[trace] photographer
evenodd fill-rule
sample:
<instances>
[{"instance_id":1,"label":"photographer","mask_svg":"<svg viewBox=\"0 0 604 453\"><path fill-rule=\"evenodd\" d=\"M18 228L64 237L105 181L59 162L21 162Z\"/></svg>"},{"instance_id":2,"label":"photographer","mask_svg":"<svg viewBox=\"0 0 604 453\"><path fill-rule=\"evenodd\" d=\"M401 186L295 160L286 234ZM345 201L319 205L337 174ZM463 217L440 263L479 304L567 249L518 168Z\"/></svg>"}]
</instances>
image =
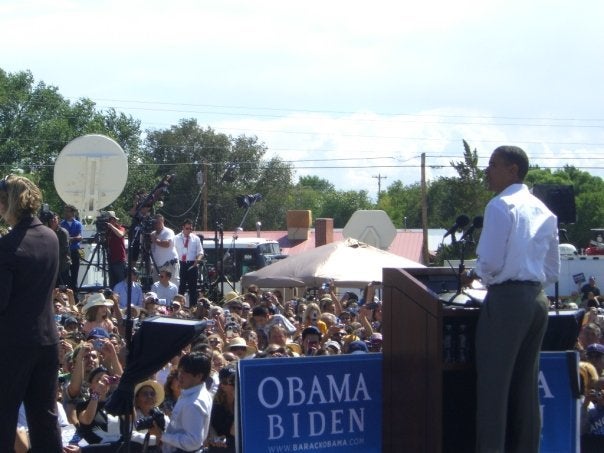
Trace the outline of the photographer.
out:
<instances>
[{"instance_id":1,"label":"photographer","mask_svg":"<svg viewBox=\"0 0 604 453\"><path fill-rule=\"evenodd\" d=\"M122 422L119 417L107 413L104 408L106 402L113 385L116 384L117 378L110 374L108 370L103 366L99 366L90 372L87 380L89 385L90 391L89 396L76 407L79 426L77 432L80 437L93 447L83 447L82 451L99 451L116 452L122 438Z\"/></svg>"},{"instance_id":2,"label":"photographer","mask_svg":"<svg viewBox=\"0 0 604 453\"><path fill-rule=\"evenodd\" d=\"M157 445L157 437L147 431L152 427L154 422L158 423L159 428L164 430L168 420L158 408L164 400L164 389L156 380L146 380L136 385L134 391L135 425L135 429L132 433L131 439L134 443L143 445L142 450L148 452L160 452L161 450ZM132 451L137 451L138 444Z\"/></svg>"},{"instance_id":3,"label":"photographer","mask_svg":"<svg viewBox=\"0 0 604 453\"><path fill-rule=\"evenodd\" d=\"M126 278L126 248L125 241L126 229L117 222L120 220L116 216L114 211L106 211L102 217L106 219L105 224L106 226L105 231L107 255L109 274L109 283L112 288L119 282Z\"/></svg>"},{"instance_id":4,"label":"photographer","mask_svg":"<svg viewBox=\"0 0 604 453\"><path fill-rule=\"evenodd\" d=\"M170 281L178 287L180 282L180 267L178 254L175 247L174 242L175 235L173 230L165 226L165 222L164 218L161 214L157 214L153 217L156 223L154 225L155 229L151 234L151 251L155 266L153 274L158 277L160 269L168 270L171 274Z\"/></svg>"}]
</instances>

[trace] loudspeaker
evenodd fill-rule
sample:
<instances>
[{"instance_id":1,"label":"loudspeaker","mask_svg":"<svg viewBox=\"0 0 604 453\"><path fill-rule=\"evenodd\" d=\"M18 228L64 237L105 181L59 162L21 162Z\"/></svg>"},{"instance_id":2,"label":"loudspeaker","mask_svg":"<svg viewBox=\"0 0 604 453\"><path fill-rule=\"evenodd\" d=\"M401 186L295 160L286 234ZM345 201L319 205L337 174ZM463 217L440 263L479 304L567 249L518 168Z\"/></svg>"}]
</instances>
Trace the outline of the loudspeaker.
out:
<instances>
[{"instance_id":1,"label":"loudspeaker","mask_svg":"<svg viewBox=\"0 0 604 453\"><path fill-rule=\"evenodd\" d=\"M543 202L557 217L559 223L571 224L576 222L576 209L574 191L574 187L571 185L538 184L533 187L533 194Z\"/></svg>"}]
</instances>

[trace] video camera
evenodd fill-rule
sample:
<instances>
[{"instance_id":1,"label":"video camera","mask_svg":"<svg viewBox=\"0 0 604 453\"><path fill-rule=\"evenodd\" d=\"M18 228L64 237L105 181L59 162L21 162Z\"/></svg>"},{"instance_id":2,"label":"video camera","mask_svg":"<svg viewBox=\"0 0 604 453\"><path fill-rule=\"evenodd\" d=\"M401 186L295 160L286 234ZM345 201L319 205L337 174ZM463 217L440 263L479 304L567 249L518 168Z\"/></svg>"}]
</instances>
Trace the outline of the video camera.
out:
<instances>
[{"instance_id":1,"label":"video camera","mask_svg":"<svg viewBox=\"0 0 604 453\"><path fill-rule=\"evenodd\" d=\"M96 217L95 224L97 233L101 234L106 232L107 226L111 219L111 217L107 211L101 211L103 210L99 211L100 215Z\"/></svg>"},{"instance_id":2,"label":"video camera","mask_svg":"<svg viewBox=\"0 0 604 453\"><path fill-rule=\"evenodd\" d=\"M141 232L144 234L151 234L156 229L157 221L154 217L150 216L146 216L148 217L143 218L141 224Z\"/></svg>"}]
</instances>

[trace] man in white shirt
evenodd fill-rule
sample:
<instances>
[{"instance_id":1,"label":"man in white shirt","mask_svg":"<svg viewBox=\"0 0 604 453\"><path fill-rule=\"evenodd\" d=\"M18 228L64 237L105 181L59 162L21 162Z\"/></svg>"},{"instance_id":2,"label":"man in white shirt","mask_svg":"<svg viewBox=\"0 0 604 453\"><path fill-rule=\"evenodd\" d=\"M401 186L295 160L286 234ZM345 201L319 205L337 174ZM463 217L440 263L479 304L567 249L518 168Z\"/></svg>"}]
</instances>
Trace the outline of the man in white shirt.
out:
<instances>
[{"instance_id":1,"label":"man in white shirt","mask_svg":"<svg viewBox=\"0 0 604 453\"><path fill-rule=\"evenodd\" d=\"M211 395L206 386L205 382L211 371L211 358L207 355L196 351L183 356L179 361L178 370L178 382L181 388L181 392L172 413L169 423L164 433L155 425L148 432L156 436L162 447L162 453L172 453L177 451L196 452L201 451L203 443L208 434L213 400Z\"/></svg>"},{"instance_id":2,"label":"man in white shirt","mask_svg":"<svg viewBox=\"0 0 604 453\"><path fill-rule=\"evenodd\" d=\"M154 216L155 224L154 222L155 230L151 234L151 252L154 263L153 273L156 278L158 274L155 270L164 269L169 270L172 276L171 280L175 285L179 286L179 277L180 269L178 255L174 243L174 239L175 235L173 230L165 226L165 222L164 217L160 214Z\"/></svg>"},{"instance_id":3,"label":"man in white shirt","mask_svg":"<svg viewBox=\"0 0 604 453\"><path fill-rule=\"evenodd\" d=\"M497 194L485 208L484 223L477 250L478 255L476 273L488 289L476 330L477 412L477 452L502 452L506 451L539 452L541 425L538 386L539 356L542 341L547 327L549 302L542 287L557 281L560 268L557 219L539 199L532 195L523 183L529 167L528 157L522 149L514 146L501 146L493 151L486 172L487 187Z\"/></svg>"},{"instance_id":4,"label":"man in white shirt","mask_svg":"<svg viewBox=\"0 0 604 453\"><path fill-rule=\"evenodd\" d=\"M175 246L179 258L180 274L180 279L179 294L184 295L188 292L189 307L193 307L196 303L197 299L197 285L199 264L203 258L204 253L201 240L196 234L192 233L193 225L191 219L185 219L183 223L181 233L177 234L174 239Z\"/></svg>"}]
</instances>

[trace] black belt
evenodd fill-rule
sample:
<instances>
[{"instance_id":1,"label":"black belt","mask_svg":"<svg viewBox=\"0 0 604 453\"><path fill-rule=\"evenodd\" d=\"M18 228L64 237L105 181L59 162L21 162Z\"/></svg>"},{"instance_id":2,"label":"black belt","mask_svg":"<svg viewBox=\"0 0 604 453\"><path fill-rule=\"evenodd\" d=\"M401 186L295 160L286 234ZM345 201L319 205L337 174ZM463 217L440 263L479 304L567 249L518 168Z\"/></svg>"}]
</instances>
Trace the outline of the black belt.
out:
<instances>
[{"instance_id":1,"label":"black belt","mask_svg":"<svg viewBox=\"0 0 604 453\"><path fill-rule=\"evenodd\" d=\"M507 280L500 283L496 283L494 284L488 285L488 287L509 286L517 285L524 286L541 286L541 282L532 281L518 280Z\"/></svg>"},{"instance_id":2,"label":"black belt","mask_svg":"<svg viewBox=\"0 0 604 453\"><path fill-rule=\"evenodd\" d=\"M182 261L181 259L180 263L183 263L188 265L189 264L193 264L197 262L195 260L189 261Z\"/></svg>"}]
</instances>

